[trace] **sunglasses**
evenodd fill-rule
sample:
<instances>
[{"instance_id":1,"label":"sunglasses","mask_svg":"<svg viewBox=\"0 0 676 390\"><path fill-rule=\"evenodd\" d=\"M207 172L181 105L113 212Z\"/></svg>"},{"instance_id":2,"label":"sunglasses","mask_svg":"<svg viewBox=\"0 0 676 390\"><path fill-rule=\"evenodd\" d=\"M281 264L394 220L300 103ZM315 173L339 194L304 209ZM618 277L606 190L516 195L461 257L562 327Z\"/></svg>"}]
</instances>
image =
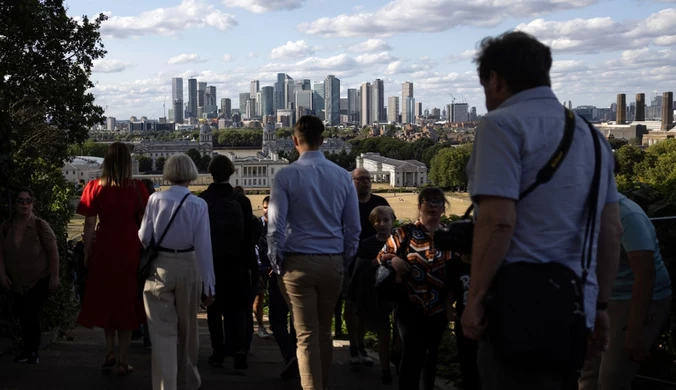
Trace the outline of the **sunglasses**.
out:
<instances>
[{"instance_id":1,"label":"sunglasses","mask_svg":"<svg viewBox=\"0 0 676 390\"><path fill-rule=\"evenodd\" d=\"M16 201L17 204L26 205L34 203L32 198L17 198Z\"/></svg>"}]
</instances>

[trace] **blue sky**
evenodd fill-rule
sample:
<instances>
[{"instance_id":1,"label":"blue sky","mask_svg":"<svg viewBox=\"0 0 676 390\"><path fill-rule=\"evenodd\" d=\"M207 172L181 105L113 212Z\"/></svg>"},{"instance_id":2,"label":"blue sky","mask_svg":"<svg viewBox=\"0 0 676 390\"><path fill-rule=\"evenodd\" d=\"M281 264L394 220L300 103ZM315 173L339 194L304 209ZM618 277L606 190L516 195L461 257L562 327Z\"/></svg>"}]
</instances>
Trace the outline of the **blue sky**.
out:
<instances>
[{"instance_id":1,"label":"blue sky","mask_svg":"<svg viewBox=\"0 0 676 390\"><path fill-rule=\"evenodd\" d=\"M401 82L413 81L416 100L431 110L451 102L451 94L484 112L484 102L472 59L473 51L482 38L514 29L530 32L553 48L555 62L552 73L554 91L562 101L608 107L618 93L627 93L629 102L635 93L643 92L648 95L676 89L676 0L441 0L341 0L128 0L102 1L66 0L70 16L107 14L111 17L102 27L103 41L109 54L94 67L97 102L106 108L106 114L122 120L132 116L162 117L162 103L171 96L171 78L196 76L199 80L217 86L217 98L230 97L237 108L239 92L249 92L249 81L259 79L261 87L273 84L277 72L287 72L292 78L321 81L330 73L341 79L341 96L345 97L347 88L358 88L361 82L384 79L386 96L401 96Z\"/></svg>"}]
</instances>

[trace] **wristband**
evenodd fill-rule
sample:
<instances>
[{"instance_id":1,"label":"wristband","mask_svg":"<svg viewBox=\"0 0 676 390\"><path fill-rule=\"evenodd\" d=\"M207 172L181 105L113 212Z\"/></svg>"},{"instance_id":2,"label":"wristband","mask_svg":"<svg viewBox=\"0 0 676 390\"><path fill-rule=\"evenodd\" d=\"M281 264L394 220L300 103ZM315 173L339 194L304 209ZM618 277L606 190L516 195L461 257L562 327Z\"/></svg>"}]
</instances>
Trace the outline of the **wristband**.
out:
<instances>
[{"instance_id":1,"label":"wristband","mask_svg":"<svg viewBox=\"0 0 676 390\"><path fill-rule=\"evenodd\" d=\"M596 306L596 310L599 311L606 311L608 308L608 302L597 302Z\"/></svg>"}]
</instances>

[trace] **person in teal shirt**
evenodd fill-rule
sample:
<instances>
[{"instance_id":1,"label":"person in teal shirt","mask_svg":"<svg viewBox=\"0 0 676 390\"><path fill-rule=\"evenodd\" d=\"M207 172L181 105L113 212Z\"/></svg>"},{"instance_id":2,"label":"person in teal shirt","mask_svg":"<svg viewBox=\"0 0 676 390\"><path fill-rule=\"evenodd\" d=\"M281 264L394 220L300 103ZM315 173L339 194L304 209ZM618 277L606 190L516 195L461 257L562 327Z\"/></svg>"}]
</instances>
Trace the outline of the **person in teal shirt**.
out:
<instances>
[{"instance_id":1,"label":"person in teal shirt","mask_svg":"<svg viewBox=\"0 0 676 390\"><path fill-rule=\"evenodd\" d=\"M662 259L654 226L640 206L625 196L620 194L619 201L620 213L623 229L621 254L619 268L614 284L608 308L610 323L610 344L608 350L598 357L586 362L579 383L579 390L604 389L630 390L641 361L645 359L650 349L659 336L668 317L672 298L671 280Z\"/></svg>"}]
</instances>

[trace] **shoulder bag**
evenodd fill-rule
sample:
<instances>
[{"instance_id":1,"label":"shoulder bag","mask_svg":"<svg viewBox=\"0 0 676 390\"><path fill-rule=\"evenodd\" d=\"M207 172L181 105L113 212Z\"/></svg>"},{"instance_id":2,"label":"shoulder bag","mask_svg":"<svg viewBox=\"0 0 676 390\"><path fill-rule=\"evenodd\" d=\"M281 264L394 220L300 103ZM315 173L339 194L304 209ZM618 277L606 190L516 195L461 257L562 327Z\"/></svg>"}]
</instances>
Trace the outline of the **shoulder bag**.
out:
<instances>
[{"instance_id":1,"label":"shoulder bag","mask_svg":"<svg viewBox=\"0 0 676 390\"><path fill-rule=\"evenodd\" d=\"M487 336L498 358L506 364L530 367L535 370L545 370L554 367L571 370L578 370L583 366L586 355L589 331L586 321L584 298L585 287L593 256L594 233L596 226L597 205L600 186L601 150L598 132L587 122L594 143L595 163L591 187L586 202L585 233L582 245L581 275L558 259L545 263L516 262L502 265L495 276L486 304L486 314L488 322ZM567 109L567 129L574 116ZM554 169L560 165L561 157ZM535 184L528 188L534 189Z\"/></svg>"},{"instance_id":2,"label":"shoulder bag","mask_svg":"<svg viewBox=\"0 0 676 390\"><path fill-rule=\"evenodd\" d=\"M168 223L158 242L155 244L154 233L149 244L149 245L143 249L140 257L139 268L139 281L143 286L148 278L149 278L152 264L158 255L158 249L177 215L186 199L192 194L189 193L184 196Z\"/></svg>"}]
</instances>

